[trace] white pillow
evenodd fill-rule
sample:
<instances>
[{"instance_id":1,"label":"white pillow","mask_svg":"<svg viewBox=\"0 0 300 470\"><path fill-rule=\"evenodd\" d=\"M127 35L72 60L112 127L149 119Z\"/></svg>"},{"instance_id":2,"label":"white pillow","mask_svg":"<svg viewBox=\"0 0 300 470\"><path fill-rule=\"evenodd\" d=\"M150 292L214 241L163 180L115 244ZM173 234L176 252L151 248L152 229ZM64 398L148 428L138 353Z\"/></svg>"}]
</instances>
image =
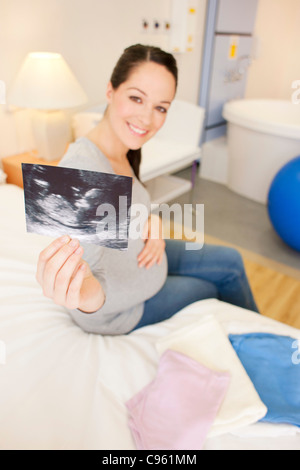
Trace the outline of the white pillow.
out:
<instances>
[{"instance_id":1,"label":"white pillow","mask_svg":"<svg viewBox=\"0 0 300 470\"><path fill-rule=\"evenodd\" d=\"M72 124L73 132L75 140L81 137L85 136L100 122L103 117L103 113L93 112L80 112L82 113L77 113L73 116L72 120Z\"/></svg>"}]
</instances>

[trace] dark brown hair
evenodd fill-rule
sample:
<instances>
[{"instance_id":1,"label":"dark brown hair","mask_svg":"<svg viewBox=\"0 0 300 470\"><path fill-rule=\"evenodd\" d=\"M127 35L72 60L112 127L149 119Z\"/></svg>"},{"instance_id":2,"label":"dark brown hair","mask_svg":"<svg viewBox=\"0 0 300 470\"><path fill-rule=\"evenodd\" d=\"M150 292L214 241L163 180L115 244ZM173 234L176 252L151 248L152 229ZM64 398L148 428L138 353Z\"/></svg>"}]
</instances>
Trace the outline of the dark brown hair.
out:
<instances>
[{"instance_id":1,"label":"dark brown hair","mask_svg":"<svg viewBox=\"0 0 300 470\"><path fill-rule=\"evenodd\" d=\"M112 85L115 90L128 79L133 70L133 69L146 62L153 62L163 66L173 75L177 89L178 79L178 70L176 61L174 56L156 47L137 44L126 48L116 65L111 76L111 81ZM137 178L139 179L139 173L141 161L141 149L137 150L128 150L127 157L129 162Z\"/></svg>"}]
</instances>

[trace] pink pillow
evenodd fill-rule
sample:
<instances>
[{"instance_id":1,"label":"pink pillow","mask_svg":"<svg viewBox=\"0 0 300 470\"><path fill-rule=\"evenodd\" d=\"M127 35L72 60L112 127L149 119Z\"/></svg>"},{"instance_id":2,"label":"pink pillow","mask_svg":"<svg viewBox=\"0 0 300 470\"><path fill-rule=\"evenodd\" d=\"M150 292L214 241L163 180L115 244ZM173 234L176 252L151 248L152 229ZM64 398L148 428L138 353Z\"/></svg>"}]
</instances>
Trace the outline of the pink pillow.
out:
<instances>
[{"instance_id":1,"label":"pink pillow","mask_svg":"<svg viewBox=\"0 0 300 470\"><path fill-rule=\"evenodd\" d=\"M138 450L202 450L205 439L213 423L228 389L230 378L228 373L212 371L189 357L172 350L168 350L161 356L156 377L152 382L126 403L127 408L130 414L129 421L129 426L132 432Z\"/></svg>"}]
</instances>

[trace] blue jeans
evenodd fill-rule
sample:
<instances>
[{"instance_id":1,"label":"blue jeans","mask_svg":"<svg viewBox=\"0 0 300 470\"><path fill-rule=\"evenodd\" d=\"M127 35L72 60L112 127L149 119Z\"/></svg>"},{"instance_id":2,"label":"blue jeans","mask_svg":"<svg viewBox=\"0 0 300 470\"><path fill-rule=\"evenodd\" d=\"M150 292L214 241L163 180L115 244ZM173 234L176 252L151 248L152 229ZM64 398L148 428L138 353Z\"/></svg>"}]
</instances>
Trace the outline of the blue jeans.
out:
<instances>
[{"instance_id":1,"label":"blue jeans","mask_svg":"<svg viewBox=\"0 0 300 470\"><path fill-rule=\"evenodd\" d=\"M166 253L168 260L168 276L166 282L160 291L153 297L146 301L143 316L135 329L166 320L185 307L197 301L213 298L259 313L246 275L243 261L239 252L232 248L210 245L206 245L199 251L186 251L184 241L166 240Z\"/></svg>"}]
</instances>

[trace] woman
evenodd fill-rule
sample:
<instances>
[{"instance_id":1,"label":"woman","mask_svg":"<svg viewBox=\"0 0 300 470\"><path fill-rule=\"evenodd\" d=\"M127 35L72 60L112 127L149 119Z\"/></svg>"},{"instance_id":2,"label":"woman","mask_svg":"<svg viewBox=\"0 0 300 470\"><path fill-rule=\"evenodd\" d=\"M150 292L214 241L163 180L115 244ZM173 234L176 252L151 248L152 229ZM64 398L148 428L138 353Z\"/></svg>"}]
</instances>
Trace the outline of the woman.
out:
<instances>
[{"instance_id":1,"label":"woman","mask_svg":"<svg viewBox=\"0 0 300 470\"><path fill-rule=\"evenodd\" d=\"M163 127L169 109L176 93L178 72L174 57L158 48L136 45L125 50L114 70L106 92L108 106L101 122L87 137L81 138L70 146L60 165L65 167L112 173L133 177L132 203L144 204L149 210L149 221L145 225L144 239L129 240L128 251L124 252L91 245L82 248L77 240L72 240L67 236L55 241L40 254L37 270L37 279L43 288L44 295L52 299L55 303L66 307L74 320L83 330L94 333L111 335L126 334L138 328L165 320L189 304L202 299L215 298L252 310L257 310L246 276L241 256L234 249L205 245L200 251L185 251L185 242L150 238L151 234L160 222L158 218L150 215L150 201L148 193L139 180L139 169L141 158L141 147Z\"/></svg>"}]
</instances>

